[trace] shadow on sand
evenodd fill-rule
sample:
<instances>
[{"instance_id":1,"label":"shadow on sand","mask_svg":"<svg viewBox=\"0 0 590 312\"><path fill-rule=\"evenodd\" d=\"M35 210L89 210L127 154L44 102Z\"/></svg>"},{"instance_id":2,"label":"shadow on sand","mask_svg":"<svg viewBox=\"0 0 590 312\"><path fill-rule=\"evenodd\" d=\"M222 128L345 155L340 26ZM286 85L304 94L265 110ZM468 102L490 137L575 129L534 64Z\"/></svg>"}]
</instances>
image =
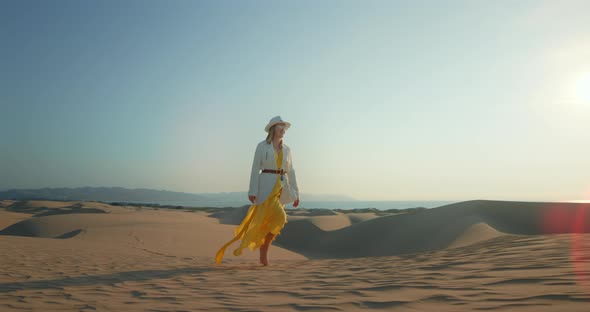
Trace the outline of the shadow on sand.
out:
<instances>
[{"instance_id":1,"label":"shadow on sand","mask_svg":"<svg viewBox=\"0 0 590 312\"><path fill-rule=\"evenodd\" d=\"M0 293L10 292L20 290L48 289L55 288L80 286L101 285L110 285L130 281L144 281L154 279L169 278L181 275L185 275L198 274L211 271L209 267L203 267L199 268L181 268L165 270L145 270L121 272L111 274L68 277L56 279L30 281L6 283L0 283Z\"/></svg>"}]
</instances>

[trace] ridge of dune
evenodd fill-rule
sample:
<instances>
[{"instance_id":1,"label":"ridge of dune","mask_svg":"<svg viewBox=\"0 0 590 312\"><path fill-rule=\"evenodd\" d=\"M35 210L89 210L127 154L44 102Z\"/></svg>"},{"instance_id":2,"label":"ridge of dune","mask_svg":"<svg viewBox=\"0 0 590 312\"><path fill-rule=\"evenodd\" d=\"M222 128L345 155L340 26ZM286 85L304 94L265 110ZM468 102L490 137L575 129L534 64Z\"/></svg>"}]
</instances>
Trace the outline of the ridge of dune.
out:
<instances>
[{"instance_id":1,"label":"ridge of dune","mask_svg":"<svg viewBox=\"0 0 590 312\"><path fill-rule=\"evenodd\" d=\"M370 220L378 217L375 212L370 212L368 213L346 213L346 215L349 219L351 224L354 224Z\"/></svg>"},{"instance_id":2,"label":"ridge of dune","mask_svg":"<svg viewBox=\"0 0 590 312\"><path fill-rule=\"evenodd\" d=\"M315 225L324 231L332 231L341 229L349 226L352 224L350 219L346 215L342 214L335 214L337 215L325 216L320 216L312 217L309 219L311 223Z\"/></svg>"},{"instance_id":3,"label":"ridge of dune","mask_svg":"<svg viewBox=\"0 0 590 312\"><path fill-rule=\"evenodd\" d=\"M80 224L78 216L61 216L57 218L51 217L30 218L11 225L1 230L0 231L0 235L13 236L38 237L41 238L56 238L65 236L68 237L73 237L66 234L81 230Z\"/></svg>"},{"instance_id":4,"label":"ridge of dune","mask_svg":"<svg viewBox=\"0 0 590 312\"><path fill-rule=\"evenodd\" d=\"M288 222L292 222L300 220L304 220L304 222L309 222L317 227L323 231L332 231L344 228L349 226L352 224L350 219L344 214L339 213L334 215L328 215L308 217L304 216L288 216Z\"/></svg>"},{"instance_id":5,"label":"ridge of dune","mask_svg":"<svg viewBox=\"0 0 590 312\"><path fill-rule=\"evenodd\" d=\"M241 207L230 209L224 208L222 210L208 214L208 217L214 218L218 219L220 224L239 225L246 215L251 205L246 205Z\"/></svg>"},{"instance_id":6,"label":"ridge of dune","mask_svg":"<svg viewBox=\"0 0 590 312\"><path fill-rule=\"evenodd\" d=\"M13 203L17 201L14 200L0 200L0 208L4 208L8 206L9 205L13 204Z\"/></svg>"},{"instance_id":7,"label":"ridge of dune","mask_svg":"<svg viewBox=\"0 0 590 312\"><path fill-rule=\"evenodd\" d=\"M12 225L18 222L25 220L31 216L21 213L11 212L7 211L3 211L1 212L0 223L0 230L4 228Z\"/></svg>"},{"instance_id":8,"label":"ridge of dune","mask_svg":"<svg viewBox=\"0 0 590 312\"><path fill-rule=\"evenodd\" d=\"M336 212L326 209L317 209L309 211L286 210L288 221L289 222L300 220L307 220L318 227L320 229L326 231L331 231L343 228L352 225L351 219L347 214ZM209 214L209 217L218 219L220 224L239 225L246 215L250 206L246 204L245 206L229 209L225 209ZM363 214L360 218L369 218Z\"/></svg>"},{"instance_id":9,"label":"ridge of dune","mask_svg":"<svg viewBox=\"0 0 590 312\"><path fill-rule=\"evenodd\" d=\"M505 233L500 232L490 226L486 223L482 222L478 222L469 226L467 229L452 242L449 244L448 248L453 248L466 246L470 245L491 239L504 235Z\"/></svg>"}]
</instances>

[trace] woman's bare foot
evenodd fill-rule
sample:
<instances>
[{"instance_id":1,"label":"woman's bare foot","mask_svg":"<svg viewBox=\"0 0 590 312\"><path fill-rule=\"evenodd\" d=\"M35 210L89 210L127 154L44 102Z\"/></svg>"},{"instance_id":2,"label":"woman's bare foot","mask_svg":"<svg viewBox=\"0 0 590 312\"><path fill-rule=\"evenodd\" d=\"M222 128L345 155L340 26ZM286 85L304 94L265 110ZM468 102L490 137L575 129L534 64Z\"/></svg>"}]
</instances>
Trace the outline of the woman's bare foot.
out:
<instances>
[{"instance_id":1,"label":"woman's bare foot","mask_svg":"<svg viewBox=\"0 0 590 312\"><path fill-rule=\"evenodd\" d=\"M260 263L266 266L268 265L268 247L270 247L266 244L263 244L260 248Z\"/></svg>"},{"instance_id":2,"label":"woman's bare foot","mask_svg":"<svg viewBox=\"0 0 590 312\"><path fill-rule=\"evenodd\" d=\"M273 239L275 235L269 232L266 236L263 244L260 248L260 263L266 266L268 265L268 250Z\"/></svg>"},{"instance_id":3,"label":"woman's bare foot","mask_svg":"<svg viewBox=\"0 0 590 312\"><path fill-rule=\"evenodd\" d=\"M268 259L266 258L261 258L261 264L265 265L263 266L268 266Z\"/></svg>"}]
</instances>

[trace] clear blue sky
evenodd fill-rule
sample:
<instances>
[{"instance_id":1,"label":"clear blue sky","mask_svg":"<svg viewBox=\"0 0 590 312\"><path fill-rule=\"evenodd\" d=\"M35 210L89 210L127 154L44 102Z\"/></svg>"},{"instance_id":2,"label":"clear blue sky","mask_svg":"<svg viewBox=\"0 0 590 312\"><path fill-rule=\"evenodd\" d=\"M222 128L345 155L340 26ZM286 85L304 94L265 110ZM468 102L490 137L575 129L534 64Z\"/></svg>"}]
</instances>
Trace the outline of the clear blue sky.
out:
<instances>
[{"instance_id":1,"label":"clear blue sky","mask_svg":"<svg viewBox=\"0 0 590 312\"><path fill-rule=\"evenodd\" d=\"M590 199L590 1L127 1L0 1L0 146L0 188L103 186L141 187L189 192L246 191L255 145L265 138L264 125L276 114L293 123L284 140L292 147L301 193L341 194L364 200L461 200L468 199L551 200Z\"/></svg>"}]
</instances>

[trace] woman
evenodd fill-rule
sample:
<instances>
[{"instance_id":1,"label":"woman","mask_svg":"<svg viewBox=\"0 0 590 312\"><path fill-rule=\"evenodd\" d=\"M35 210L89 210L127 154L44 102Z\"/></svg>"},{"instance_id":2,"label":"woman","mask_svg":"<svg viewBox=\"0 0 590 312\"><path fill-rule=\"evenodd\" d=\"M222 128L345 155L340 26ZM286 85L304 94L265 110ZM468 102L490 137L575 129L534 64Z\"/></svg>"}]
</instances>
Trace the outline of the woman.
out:
<instances>
[{"instance_id":1,"label":"woman","mask_svg":"<svg viewBox=\"0 0 590 312\"><path fill-rule=\"evenodd\" d=\"M252 204L249 209L246 216L236 229L234 238L224 245L216 254L216 264L219 265L223 257L226 248L232 243L241 239L241 245L232 253L236 256L241 255L243 249L248 248L254 250L260 247L260 263L268 266L268 250L271 243L281 231L287 222L287 216L284 209L286 204L293 202L294 207L299 206L299 193L290 148L283 141L284 134L291 124L282 120L280 116L274 116L264 128L268 134L265 140L259 142L256 148L251 172L248 197Z\"/></svg>"}]
</instances>

